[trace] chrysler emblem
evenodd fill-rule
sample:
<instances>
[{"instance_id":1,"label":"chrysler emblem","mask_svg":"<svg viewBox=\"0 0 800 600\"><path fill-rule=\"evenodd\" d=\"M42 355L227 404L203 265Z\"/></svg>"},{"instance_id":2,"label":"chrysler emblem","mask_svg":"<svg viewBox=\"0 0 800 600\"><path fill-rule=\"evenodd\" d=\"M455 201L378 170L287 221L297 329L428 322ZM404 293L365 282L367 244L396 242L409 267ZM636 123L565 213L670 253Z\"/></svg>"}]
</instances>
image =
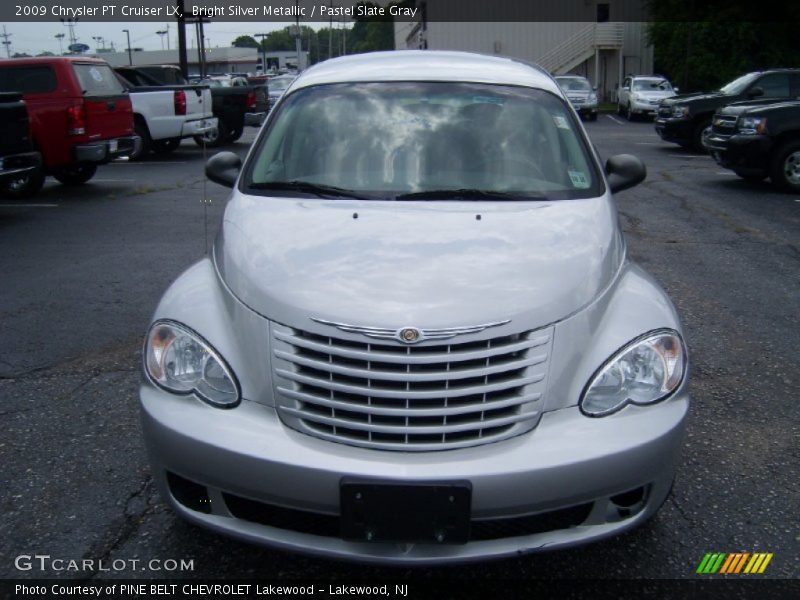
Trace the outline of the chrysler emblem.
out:
<instances>
[{"instance_id":1,"label":"chrysler emblem","mask_svg":"<svg viewBox=\"0 0 800 600\"><path fill-rule=\"evenodd\" d=\"M417 342L420 338L420 331L412 327L405 327L399 331L399 336L403 342L410 343Z\"/></svg>"}]
</instances>

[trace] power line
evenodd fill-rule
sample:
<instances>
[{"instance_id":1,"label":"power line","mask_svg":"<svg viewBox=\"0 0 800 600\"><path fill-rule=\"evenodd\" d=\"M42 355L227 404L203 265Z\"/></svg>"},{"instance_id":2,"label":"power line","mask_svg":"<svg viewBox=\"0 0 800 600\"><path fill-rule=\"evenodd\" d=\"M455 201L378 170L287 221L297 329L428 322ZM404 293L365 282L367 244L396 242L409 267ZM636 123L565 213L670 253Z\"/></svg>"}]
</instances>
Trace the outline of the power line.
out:
<instances>
[{"instance_id":1,"label":"power line","mask_svg":"<svg viewBox=\"0 0 800 600\"><path fill-rule=\"evenodd\" d=\"M7 57L11 59L10 47L11 49L11 42L9 39L13 34L7 33L5 24L3 27L3 32L0 36L5 40L1 43L6 46Z\"/></svg>"}]
</instances>

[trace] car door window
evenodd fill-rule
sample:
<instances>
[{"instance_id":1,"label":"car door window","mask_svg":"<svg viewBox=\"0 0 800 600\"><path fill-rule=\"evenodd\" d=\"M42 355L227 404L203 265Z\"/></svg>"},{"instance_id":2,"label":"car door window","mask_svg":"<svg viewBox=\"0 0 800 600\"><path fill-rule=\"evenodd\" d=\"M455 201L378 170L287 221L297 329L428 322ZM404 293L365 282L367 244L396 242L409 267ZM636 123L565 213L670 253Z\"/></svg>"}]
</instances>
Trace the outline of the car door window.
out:
<instances>
[{"instance_id":1,"label":"car door window","mask_svg":"<svg viewBox=\"0 0 800 600\"><path fill-rule=\"evenodd\" d=\"M755 82L753 87L758 87L762 88L764 92L763 97L767 98L774 97L790 97L789 75L777 73L763 76Z\"/></svg>"}]
</instances>

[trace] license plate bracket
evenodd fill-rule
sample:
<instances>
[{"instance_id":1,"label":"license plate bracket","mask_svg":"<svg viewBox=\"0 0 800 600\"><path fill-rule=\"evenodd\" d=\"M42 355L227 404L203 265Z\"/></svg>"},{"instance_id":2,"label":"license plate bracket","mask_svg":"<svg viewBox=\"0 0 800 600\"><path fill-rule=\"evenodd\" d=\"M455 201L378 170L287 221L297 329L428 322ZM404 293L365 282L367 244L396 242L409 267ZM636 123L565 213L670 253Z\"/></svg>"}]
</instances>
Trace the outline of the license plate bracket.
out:
<instances>
[{"instance_id":1,"label":"license plate bracket","mask_svg":"<svg viewBox=\"0 0 800 600\"><path fill-rule=\"evenodd\" d=\"M472 488L469 481L403 483L348 479L340 481L341 535L343 539L360 541L451 544L465 544L469 539Z\"/></svg>"}]
</instances>

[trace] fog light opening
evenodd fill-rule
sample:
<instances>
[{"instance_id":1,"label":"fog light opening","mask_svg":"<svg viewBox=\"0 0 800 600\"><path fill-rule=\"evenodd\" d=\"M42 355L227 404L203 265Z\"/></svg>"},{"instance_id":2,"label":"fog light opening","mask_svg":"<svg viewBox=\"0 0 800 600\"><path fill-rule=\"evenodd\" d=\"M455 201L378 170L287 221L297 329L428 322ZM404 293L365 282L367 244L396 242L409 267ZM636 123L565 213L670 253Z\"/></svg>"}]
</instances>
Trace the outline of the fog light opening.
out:
<instances>
[{"instance_id":1,"label":"fog light opening","mask_svg":"<svg viewBox=\"0 0 800 600\"><path fill-rule=\"evenodd\" d=\"M171 472L167 472L167 480L170 492L175 500L182 505L194 511L209 514L211 513L211 505L206 486L190 481Z\"/></svg>"},{"instance_id":2,"label":"fog light opening","mask_svg":"<svg viewBox=\"0 0 800 600\"><path fill-rule=\"evenodd\" d=\"M610 497L606 517L607 522L615 522L629 518L640 512L645 506L647 495L647 486L641 486Z\"/></svg>"}]
</instances>

